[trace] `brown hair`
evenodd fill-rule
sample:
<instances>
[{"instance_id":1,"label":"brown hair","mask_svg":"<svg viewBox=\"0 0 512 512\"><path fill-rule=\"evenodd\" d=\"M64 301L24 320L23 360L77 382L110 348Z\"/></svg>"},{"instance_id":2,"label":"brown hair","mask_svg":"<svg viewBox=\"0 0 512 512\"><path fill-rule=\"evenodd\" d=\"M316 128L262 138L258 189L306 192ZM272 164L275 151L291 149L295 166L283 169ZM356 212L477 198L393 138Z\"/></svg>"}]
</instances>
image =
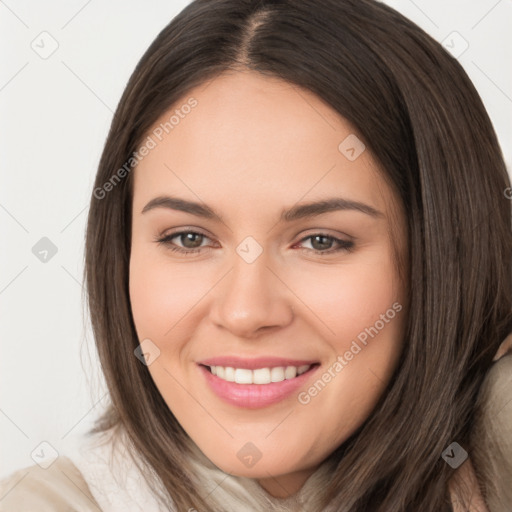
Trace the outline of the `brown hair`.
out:
<instances>
[{"instance_id":1,"label":"brown hair","mask_svg":"<svg viewBox=\"0 0 512 512\"><path fill-rule=\"evenodd\" d=\"M408 231L408 315L403 352L392 381L368 420L330 456L339 462L325 493L325 508L348 511L450 511L447 483L453 471L439 456L453 440L471 452L469 437L477 394L502 339L512 330L512 265L511 205L503 193L511 185L493 127L476 90L458 62L420 28L386 5L370 0L194 0L162 30L136 66L115 113L98 169L88 218L85 273L92 326L112 405L96 426L99 431L122 425L139 453L156 474L180 511L193 507L204 512L213 510L196 489L186 460L188 436L168 408L145 367L133 356L138 341L131 313L128 283L131 235L132 179L130 172L103 197L96 193L129 159L156 120L190 90L225 71L244 68L271 75L312 91L356 127L396 190L406 216Z\"/></svg>"}]
</instances>

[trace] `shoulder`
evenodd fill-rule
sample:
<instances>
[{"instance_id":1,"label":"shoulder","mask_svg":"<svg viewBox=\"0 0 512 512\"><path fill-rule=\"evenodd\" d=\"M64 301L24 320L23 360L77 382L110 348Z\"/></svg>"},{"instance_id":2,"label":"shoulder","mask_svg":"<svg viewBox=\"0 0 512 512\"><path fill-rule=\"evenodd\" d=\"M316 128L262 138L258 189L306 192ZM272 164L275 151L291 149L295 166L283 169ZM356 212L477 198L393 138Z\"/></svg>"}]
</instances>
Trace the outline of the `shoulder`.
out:
<instances>
[{"instance_id":1,"label":"shoulder","mask_svg":"<svg viewBox=\"0 0 512 512\"><path fill-rule=\"evenodd\" d=\"M509 511L512 503L512 438L512 352L509 351L493 364L484 381L478 399L474 428L472 432L471 446L473 453L469 455L474 462L481 486L491 511Z\"/></svg>"},{"instance_id":2,"label":"shoulder","mask_svg":"<svg viewBox=\"0 0 512 512\"><path fill-rule=\"evenodd\" d=\"M40 512L97 512L102 510L91 493L86 482L78 469L68 457L60 456L52 465L45 469L37 465L29 466L14 472L0 481L0 512L19 512L33 510Z\"/></svg>"}]
</instances>

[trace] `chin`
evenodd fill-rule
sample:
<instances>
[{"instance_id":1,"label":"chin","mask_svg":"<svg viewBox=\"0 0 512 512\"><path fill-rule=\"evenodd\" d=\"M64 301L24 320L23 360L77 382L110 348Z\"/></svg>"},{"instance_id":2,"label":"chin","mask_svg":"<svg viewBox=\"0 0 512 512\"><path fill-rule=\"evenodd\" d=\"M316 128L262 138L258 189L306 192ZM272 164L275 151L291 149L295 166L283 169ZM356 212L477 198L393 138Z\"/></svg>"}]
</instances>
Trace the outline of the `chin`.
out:
<instances>
[{"instance_id":1,"label":"chin","mask_svg":"<svg viewBox=\"0 0 512 512\"><path fill-rule=\"evenodd\" d=\"M238 454L233 457L227 458L225 454L221 454L217 457L211 457L206 453L208 457L219 469L228 474L239 477L244 477L254 479L266 479L300 471L303 469L297 460L285 460L269 457L261 454L259 459L254 457L255 453L252 460L245 454L250 452L249 449Z\"/></svg>"}]
</instances>

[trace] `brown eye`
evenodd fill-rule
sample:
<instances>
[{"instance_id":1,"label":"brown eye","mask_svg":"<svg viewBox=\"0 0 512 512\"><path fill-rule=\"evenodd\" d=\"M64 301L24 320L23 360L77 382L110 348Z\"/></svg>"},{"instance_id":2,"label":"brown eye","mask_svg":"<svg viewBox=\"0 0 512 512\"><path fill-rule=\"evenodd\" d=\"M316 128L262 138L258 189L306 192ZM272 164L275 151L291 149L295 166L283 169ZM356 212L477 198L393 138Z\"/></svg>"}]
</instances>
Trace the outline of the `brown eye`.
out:
<instances>
[{"instance_id":1,"label":"brown eye","mask_svg":"<svg viewBox=\"0 0 512 512\"><path fill-rule=\"evenodd\" d=\"M193 249L201 246L204 236L197 233L190 232L186 233L183 233L176 236L175 238L179 238L184 248Z\"/></svg>"},{"instance_id":2,"label":"brown eye","mask_svg":"<svg viewBox=\"0 0 512 512\"><path fill-rule=\"evenodd\" d=\"M340 252L342 251L349 252L354 248L354 241L342 240L335 237L320 233L318 233L304 238L300 241L300 245L309 242L310 247L301 247L305 250L321 255L325 255Z\"/></svg>"},{"instance_id":3,"label":"brown eye","mask_svg":"<svg viewBox=\"0 0 512 512\"><path fill-rule=\"evenodd\" d=\"M209 246L203 242L210 240L206 235L192 231L182 231L169 234L155 240L158 243L165 246L170 250L177 253L181 253L185 255L207 250L209 249Z\"/></svg>"},{"instance_id":4,"label":"brown eye","mask_svg":"<svg viewBox=\"0 0 512 512\"><path fill-rule=\"evenodd\" d=\"M334 240L332 237L328 237L323 235L315 235L309 238L311 238L311 244L313 248L313 249L322 251L323 250L327 250L331 248L334 242Z\"/></svg>"}]
</instances>

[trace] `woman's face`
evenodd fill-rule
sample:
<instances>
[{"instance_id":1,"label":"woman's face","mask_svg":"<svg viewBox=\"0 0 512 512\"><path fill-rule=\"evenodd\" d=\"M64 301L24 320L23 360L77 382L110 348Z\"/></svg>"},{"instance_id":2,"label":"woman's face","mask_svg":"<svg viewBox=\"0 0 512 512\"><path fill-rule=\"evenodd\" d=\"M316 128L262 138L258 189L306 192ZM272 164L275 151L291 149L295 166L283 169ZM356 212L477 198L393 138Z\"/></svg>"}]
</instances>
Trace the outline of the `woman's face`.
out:
<instances>
[{"instance_id":1,"label":"woman's face","mask_svg":"<svg viewBox=\"0 0 512 512\"><path fill-rule=\"evenodd\" d=\"M145 139L146 152L134 173L133 223L130 268L130 298L136 329L153 380L175 417L204 454L225 472L257 479L272 495L283 497L297 491L319 464L367 419L390 379L400 353L405 315L405 292L398 278L391 233L395 234L400 251L406 246L404 218L374 159L354 133L354 128L314 94L282 81L251 72L231 72L194 89L159 120Z\"/></svg>"}]
</instances>

